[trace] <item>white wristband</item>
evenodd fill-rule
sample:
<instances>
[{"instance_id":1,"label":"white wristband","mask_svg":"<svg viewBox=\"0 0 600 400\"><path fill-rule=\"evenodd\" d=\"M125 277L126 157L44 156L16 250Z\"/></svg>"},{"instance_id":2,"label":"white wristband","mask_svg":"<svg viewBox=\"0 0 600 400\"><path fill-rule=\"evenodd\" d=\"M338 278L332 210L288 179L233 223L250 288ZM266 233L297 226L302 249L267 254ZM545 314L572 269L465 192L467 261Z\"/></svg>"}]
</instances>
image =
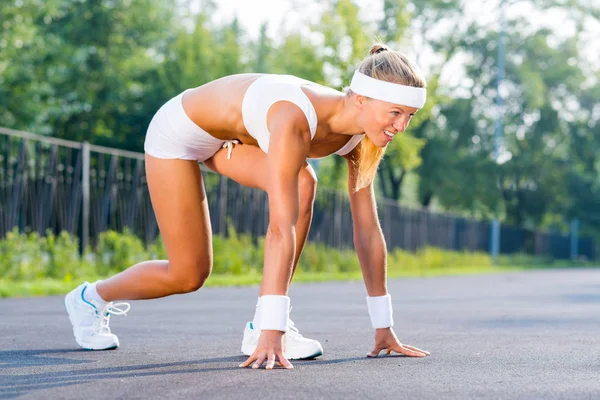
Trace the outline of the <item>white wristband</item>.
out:
<instances>
[{"instance_id":1,"label":"white wristband","mask_svg":"<svg viewBox=\"0 0 600 400\"><path fill-rule=\"evenodd\" d=\"M260 330L275 330L285 332L287 331L290 303L290 299L288 296L278 295L263 295L260 299Z\"/></svg>"},{"instance_id":2,"label":"white wristband","mask_svg":"<svg viewBox=\"0 0 600 400\"><path fill-rule=\"evenodd\" d=\"M390 293L383 296L374 296L376 297L367 296L367 304L372 326L374 329L385 328L393 327L393 313Z\"/></svg>"}]
</instances>

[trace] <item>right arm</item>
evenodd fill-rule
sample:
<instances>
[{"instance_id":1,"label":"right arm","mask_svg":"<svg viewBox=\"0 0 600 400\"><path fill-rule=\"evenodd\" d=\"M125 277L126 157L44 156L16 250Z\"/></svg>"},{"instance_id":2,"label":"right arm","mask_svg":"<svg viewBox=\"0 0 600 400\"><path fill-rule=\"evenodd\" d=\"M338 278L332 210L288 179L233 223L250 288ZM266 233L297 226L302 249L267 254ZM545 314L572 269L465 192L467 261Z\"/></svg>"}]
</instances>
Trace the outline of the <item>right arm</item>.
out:
<instances>
[{"instance_id":1,"label":"right arm","mask_svg":"<svg viewBox=\"0 0 600 400\"><path fill-rule=\"evenodd\" d=\"M287 309L283 308L280 301L287 295L295 254L295 227L299 213L299 198L298 179L299 173L307 158L311 137L308 123L304 114L298 107L288 102L279 102L272 106L267 117L270 140L267 158L266 186L269 202L269 226L266 237L263 276L260 293L262 303L261 312L278 320L272 325L279 326L287 323ZM293 368L283 354L282 344L284 332L277 328L263 326L256 351L241 366L245 367L253 363L253 368L258 368L267 360L267 369L273 369L276 357L285 368ZM265 300L277 299L277 307L271 307L271 313L265 311ZM265 319L261 317L264 324Z\"/></svg>"},{"instance_id":2,"label":"right arm","mask_svg":"<svg viewBox=\"0 0 600 400\"><path fill-rule=\"evenodd\" d=\"M295 252L295 226L298 219L299 207L298 175L307 158L311 138L306 118L298 107L288 102L278 102L269 111L268 126L271 133L267 161L266 189L269 203L269 224L265 246L265 255L261 295L287 295L290 278Z\"/></svg>"}]
</instances>

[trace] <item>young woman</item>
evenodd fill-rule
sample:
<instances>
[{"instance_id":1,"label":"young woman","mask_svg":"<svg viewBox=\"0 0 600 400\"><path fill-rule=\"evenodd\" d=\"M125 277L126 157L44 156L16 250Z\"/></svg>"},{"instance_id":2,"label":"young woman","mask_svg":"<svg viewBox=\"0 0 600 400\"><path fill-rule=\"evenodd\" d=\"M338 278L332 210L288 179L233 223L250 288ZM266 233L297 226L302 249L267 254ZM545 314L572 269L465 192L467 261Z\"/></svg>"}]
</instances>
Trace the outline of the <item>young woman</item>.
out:
<instances>
[{"instance_id":1,"label":"young woman","mask_svg":"<svg viewBox=\"0 0 600 400\"><path fill-rule=\"evenodd\" d=\"M288 75L246 74L228 76L184 92L168 102L157 112L149 127L145 143L147 180L154 210L169 259L142 262L108 279L91 285L84 283L67 295L65 301L76 339L80 346L99 349L118 346L118 341L107 326L110 315L126 313L130 305L111 301L155 298L198 290L209 276L212 266L211 230L202 179L197 163L202 160L212 169L246 185L262 188L268 193L270 222L266 238L263 277L253 329L260 333L252 354L241 366L274 368L276 360L285 368L293 368L283 348L283 335L290 331L288 290L292 273L307 234L315 187L314 174L306 160L336 153L346 158L348 166L348 185L354 225L354 240L367 291L367 305L375 335L375 346L370 355L375 357L382 350L399 352L409 356L423 357L430 353L401 343L393 331L391 298L386 289L386 247L377 216L373 180L385 148L395 135L405 130L415 112L425 104L426 83L418 69L403 55L376 44L355 73L350 88L341 92ZM252 160L252 169L248 168L248 160Z\"/></svg>"}]
</instances>

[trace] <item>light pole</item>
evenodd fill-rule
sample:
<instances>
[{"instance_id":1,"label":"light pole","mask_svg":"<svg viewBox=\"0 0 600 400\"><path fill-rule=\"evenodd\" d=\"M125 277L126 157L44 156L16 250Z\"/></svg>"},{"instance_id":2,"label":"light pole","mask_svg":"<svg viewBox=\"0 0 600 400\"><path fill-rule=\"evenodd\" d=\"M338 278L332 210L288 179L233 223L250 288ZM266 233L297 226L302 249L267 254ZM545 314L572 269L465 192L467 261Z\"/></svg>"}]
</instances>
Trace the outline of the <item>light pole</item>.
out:
<instances>
[{"instance_id":1,"label":"light pole","mask_svg":"<svg viewBox=\"0 0 600 400\"><path fill-rule=\"evenodd\" d=\"M495 127L494 144L494 158L497 166L499 165L500 153L502 145L503 126L502 121L504 113L504 104L501 92L501 87L504 76L505 64L505 26L506 24L504 10L504 0L500 0L500 26L498 39L497 60L497 90L496 99L497 115ZM497 213L491 224L491 236L490 251L494 264L497 264L497 259L500 249L500 224ZM498 185L501 191L501 183L497 177Z\"/></svg>"}]
</instances>

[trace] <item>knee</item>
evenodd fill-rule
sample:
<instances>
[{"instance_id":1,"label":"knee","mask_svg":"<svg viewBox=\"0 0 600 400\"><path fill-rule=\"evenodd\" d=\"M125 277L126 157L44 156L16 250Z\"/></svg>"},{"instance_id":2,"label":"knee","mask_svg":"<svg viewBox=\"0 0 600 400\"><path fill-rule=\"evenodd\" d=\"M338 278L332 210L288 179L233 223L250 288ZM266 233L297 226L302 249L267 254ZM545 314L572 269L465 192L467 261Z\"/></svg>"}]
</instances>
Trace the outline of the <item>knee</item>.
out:
<instances>
[{"instance_id":1,"label":"knee","mask_svg":"<svg viewBox=\"0 0 600 400\"><path fill-rule=\"evenodd\" d=\"M180 294L194 292L202 287L210 275L212 268L212 263L203 262L201 263L193 263L194 265L190 265L189 268L181 268L185 271L195 271L181 274L173 274L172 278L173 292Z\"/></svg>"},{"instance_id":2,"label":"knee","mask_svg":"<svg viewBox=\"0 0 600 400\"><path fill-rule=\"evenodd\" d=\"M314 201L316 197L317 183L318 181L316 175L312 169L303 169L299 176L300 210L301 213L308 213L312 212Z\"/></svg>"}]
</instances>

